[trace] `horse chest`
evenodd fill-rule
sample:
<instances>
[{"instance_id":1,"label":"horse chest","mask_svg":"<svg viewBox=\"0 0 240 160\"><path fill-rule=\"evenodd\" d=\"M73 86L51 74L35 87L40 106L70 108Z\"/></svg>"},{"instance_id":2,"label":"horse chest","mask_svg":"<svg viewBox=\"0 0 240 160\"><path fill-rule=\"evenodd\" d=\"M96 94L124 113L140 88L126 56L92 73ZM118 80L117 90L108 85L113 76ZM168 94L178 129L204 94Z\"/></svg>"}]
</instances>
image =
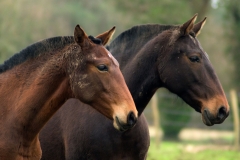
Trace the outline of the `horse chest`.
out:
<instances>
[{"instance_id":1,"label":"horse chest","mask_svg":"<svg viewBox=\"0 0 240 160\"><path fill-rule=\"evenodd\" d=\"M150 143L149 133L147 123L144 115L142 114L139 118L137 124L130 130L126 132L122 133L118 132L114 132L114 130L112 130L112 127L108 127L108 132L105 132L101 133L102 138L98 138L99 142L95 145L93 145L89 146L88 154L88 158L86 159L98 159L113 160L111 159L118 160L144 160L147 154L147 153Z\"/></svg>"}]
</instances>

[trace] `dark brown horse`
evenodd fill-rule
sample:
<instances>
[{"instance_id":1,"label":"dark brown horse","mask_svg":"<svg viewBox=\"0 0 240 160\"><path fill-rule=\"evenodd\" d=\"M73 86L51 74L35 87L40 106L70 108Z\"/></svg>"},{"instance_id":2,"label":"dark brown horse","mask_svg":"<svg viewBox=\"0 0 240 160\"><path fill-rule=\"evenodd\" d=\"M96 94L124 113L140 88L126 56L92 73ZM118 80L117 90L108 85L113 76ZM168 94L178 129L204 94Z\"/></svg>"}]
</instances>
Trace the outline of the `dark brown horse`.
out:
<instances>
[{"instance_id":1,"label":"dark brown horse","mask_svg":"<svg viewBox=\"0 0 240 160\"><path fill-rule=\"evenodd\" d=\"M64 103L68 98L76 98L90 105L110 119L114 120L114 126L119 130L126 130L132 127L136 121L137 115L137 111L133 100L122 75L117 62L102 44L106 44L113 33L116 27L98 36L98 38L88 37L84 31L77 25L74 32L74 38L70 37L60 37L44 40L28 47L4 63L0 68L1 72L0 77L0 160L39 160L41 157L41 150L38 135L41 129L50 118Z\"/></svg>"},{"instance_id":2,"label":"dark brown horse","mask_svg":"<svg viewBox=\"0 0 240 160\"><path fill-rule=\"evenodd\" d=\"M194 25L194 22L197 16L194 17L182 25L173 26L171 25L146 25L136 26L122 33L110 44L109 49L119 61L121 69L134 100L139 114L139 118L134 128L123 133L118 132L111 127L111 122L100 114L86 105L74 99L67 101L61 109L52 118L40 133L40 140L43 151L43 160L47 160L51 159L58 160L75 160L79 159L84 160L116 160L120 159L133 160L141 160L146 159L148 148L150 143L149 138L148 126L145 118L142 113L152 96L158 88L164 87L176 94L197 111L201 113L203 122L209 126L223 122L228 115L229 111L229 106L221 85L210 62L207 54L202 48L196 37L200 32L206 20L206 19ZM89 114L83 114L83 110Z\"/></svg>"}]
</instances>

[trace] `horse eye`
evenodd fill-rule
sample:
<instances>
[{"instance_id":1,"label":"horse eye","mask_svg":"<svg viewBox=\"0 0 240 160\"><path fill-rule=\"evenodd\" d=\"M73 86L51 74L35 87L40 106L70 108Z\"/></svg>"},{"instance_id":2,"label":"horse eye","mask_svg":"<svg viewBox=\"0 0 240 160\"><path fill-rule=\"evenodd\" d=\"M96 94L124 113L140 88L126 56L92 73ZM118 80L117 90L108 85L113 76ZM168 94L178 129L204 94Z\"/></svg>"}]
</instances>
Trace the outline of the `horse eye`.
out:
<instances>
[{"instance_id":1,"label":"horse eye","mask_svg":"<svg viewBox=\"0 0 240 160\"><path fill-rule=\"evenodd\" d=\"M200 60L198 56L193 56L188 58L191 60L189 61L194 62L200 62Z\"/></svg>"},{"instance_id":2,"label":"horse eye","mask_svg":"<svg viewBox=\"0 0 240 160\"><path fill-rule=\"evenodd\" d=\"M99 71L108 71L108 67L106 65L102 64L100 65L97 66L97 67Z\"/></svg>"}]
</instances>

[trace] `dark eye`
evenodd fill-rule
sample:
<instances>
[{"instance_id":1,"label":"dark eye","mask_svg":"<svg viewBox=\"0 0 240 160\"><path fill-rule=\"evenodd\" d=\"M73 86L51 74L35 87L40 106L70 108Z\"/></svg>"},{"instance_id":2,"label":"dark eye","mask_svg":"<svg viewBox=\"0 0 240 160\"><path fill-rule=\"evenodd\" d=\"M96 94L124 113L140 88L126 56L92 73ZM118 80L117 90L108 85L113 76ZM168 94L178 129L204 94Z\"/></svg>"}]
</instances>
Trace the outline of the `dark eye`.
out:
<instances>
[{"instance_id":1,"label":"dark eye","mask_svg":"<svg viewBox=\"0 0 240 160\"><path fill-rule=\"evenodd\" d=\"M106 65L102 64L100 65L97 66L97 67L99 71L108 71L108 67Z\"/></svg>"},{"instance_id":2,"label":"dark eye","mask_svg":"<svg viewBox=\"0 0 240 160\"><path fill-rule=\"evenodd\" d=\"M200 58L197 56L193 56L188 58L191 60L189 61L194 62L200 62Z\"/></svg>"}]
</instances>

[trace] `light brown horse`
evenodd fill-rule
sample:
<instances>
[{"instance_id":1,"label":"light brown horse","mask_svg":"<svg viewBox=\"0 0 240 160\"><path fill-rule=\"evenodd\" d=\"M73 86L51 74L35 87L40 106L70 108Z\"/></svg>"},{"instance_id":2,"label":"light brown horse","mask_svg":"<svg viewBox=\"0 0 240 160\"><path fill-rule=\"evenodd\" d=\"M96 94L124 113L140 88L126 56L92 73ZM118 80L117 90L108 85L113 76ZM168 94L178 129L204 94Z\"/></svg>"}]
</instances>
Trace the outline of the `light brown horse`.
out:
<instances>
[{"instance_id":1,"label":"light brown horse","mask_svg":"<svg viewBox=\"0 0 240 160\"><path fill-rule=\"evenodd\" d=\"M119 61L121 70L135 102L139 116L138 120L134 128L122 133L118 132L111 127L111 122L106 118L87 105L75 99L71 99L65 103L44 127L41 131L40 136L40 140L43 151L43 160L47 160L51 159L58 160L96 160L142 160L146 159L148 149L150 141L147 122L144 116L143 111L157 89L162 87L166 88L180 97L193 108L202 115L202 119L203 123L209 126L221 123L226 119L229 113L229 106L220 82L212 66L207 54L203 49L197 38L206 21L206 18L194 25L197 15L196 15L181 25L168 25L152 24L135 26L119 35L108 47L111 52L114 56ZM83 110L91 115L91 117L87 116L89 114L82 114ZM100 121L102 125L98 125ZM87 121L89 123L82 123Z\"/></svg>"},{"instance_id":2,"label":"light brown horse","mask_svg":"<svg viewBox=\"0 0 240 160\"><path fill-rule=\"evenodd\" d=\"M41 151L38 134L40 130L51 117L63 104L68 98L76 98L90 105L97 110L110 119L114 121L114 127L120 130L126 130L132 127L135 123L137 119L137 112L135 105L119 68L119 64L113 57L110 52L106 50L104 46L115 31L115 27L108 31L100 35L96 38L90 37L77 25L74 32L74 40L70 37L61 37L44 40L28 47L17 54L0 66L0 160L21 160L25 159L32 160L39 160L41 157Z\"/></svg>"}]
</instances>

